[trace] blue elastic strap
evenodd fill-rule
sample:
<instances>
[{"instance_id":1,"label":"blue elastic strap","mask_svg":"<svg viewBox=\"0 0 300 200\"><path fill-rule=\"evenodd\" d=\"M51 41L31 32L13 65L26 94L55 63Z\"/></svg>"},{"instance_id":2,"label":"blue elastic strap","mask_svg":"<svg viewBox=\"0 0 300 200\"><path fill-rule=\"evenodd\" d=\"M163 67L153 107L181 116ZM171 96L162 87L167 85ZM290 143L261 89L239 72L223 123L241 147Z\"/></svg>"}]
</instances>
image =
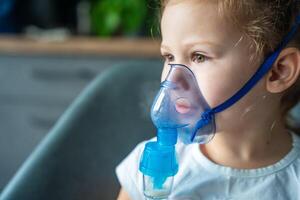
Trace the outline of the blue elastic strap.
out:
<instances>
[{"instance_id":1,"label":"blue elastic strap","mask_svg":"<svg viewBox=\"0 0 300 200\"><path fill-rule=\"evenodd\" d=\"M291 30L279 45L275 51L269 56L259 68L256 72L243 87L230 98L223 103L214 108L210 110L210 114L214 114L222 111L226 109L235 103L239 100L251 90L255 85L270 69L282 50L290 41L293 38L297 31L300 23L300 16L299 14L296 18L295 23L292 27Z\"/></svg>"}]
</instances>

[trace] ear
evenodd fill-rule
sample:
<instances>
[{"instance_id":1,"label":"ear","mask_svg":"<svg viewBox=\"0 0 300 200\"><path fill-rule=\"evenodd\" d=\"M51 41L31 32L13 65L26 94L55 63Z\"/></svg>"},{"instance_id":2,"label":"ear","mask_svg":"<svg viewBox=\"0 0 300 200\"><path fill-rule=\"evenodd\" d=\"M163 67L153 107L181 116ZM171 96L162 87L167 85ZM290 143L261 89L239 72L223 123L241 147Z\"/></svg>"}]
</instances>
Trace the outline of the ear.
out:
<instances>
[{"instance_id":1,"label":"ear","mask_svg":"<svg viewBox=\"0 0 300 200\"><path fill-rule=\"evenodd\" d=\"M266 87L269 92L274 93L278 93L282 92L286 90L294 84L297 80L299 76L300 70L300 53L298 49L293 47L289 47L282 50L281 52L270 71L268 73L266 77Z\"/></svg>"}]
</instances>

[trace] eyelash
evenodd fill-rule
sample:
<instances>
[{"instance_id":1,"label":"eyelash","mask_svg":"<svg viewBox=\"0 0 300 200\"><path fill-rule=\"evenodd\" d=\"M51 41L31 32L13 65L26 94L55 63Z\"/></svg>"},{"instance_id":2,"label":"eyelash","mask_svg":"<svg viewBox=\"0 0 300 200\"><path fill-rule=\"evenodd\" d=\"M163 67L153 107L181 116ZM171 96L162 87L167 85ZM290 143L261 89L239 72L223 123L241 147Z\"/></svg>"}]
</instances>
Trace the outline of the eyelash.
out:
<instances>
[{"instance_id":1,"label":"eyelash","mask_svg":"<svg viewBox=\"0 0 300 200\"><path fill-rule=\"evenodd\" d=\"M165 62L170 62L174 61L174 56L170 54L165 54L161 56L164 58Z\"/></svg>"},{"instance_id":2,"label":"eyelash","mask_svg":"<svg viewBox=\"0 0 300 200\"><path fill-rule=\"evenodd\" d=\"M200 53L196 52L192 54L191 59L194 62L198 63L202 63L208 60L209 58L206 56ZM173 62L174 60L174 56L170 54L166 54L162 55L165 60L165 62ZM204 58L204 60L197 62L196 61L197 58L198 60L200 55L203 60Z\"/></svg>"}]
</instances>

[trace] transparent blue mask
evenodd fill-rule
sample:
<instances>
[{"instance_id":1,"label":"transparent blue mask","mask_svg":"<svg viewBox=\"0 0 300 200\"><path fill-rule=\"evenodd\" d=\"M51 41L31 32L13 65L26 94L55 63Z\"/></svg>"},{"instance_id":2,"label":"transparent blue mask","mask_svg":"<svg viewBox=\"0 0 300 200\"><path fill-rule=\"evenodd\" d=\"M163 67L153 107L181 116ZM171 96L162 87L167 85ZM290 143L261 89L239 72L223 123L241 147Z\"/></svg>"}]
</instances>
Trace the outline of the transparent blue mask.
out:
<instances>
[{"instance_id":1,"label":"transparent blue mask","mask_svg":"<svg viewBox=\"0 0 300 200\"><path fill-rule=\"evenodd\" d=\"M211 109L203 96L192 71L187 66L180 64L170 64L170 69L165 80L161 84L161 88L156 97L152 106L151 113L151 117L153 122L158 129L171 128L176 129L179 139L186 144L194 142L201 143L207 143L213 138L215 131L215 123L214 116L207 113Z\"/></svg>"}]
</instances>

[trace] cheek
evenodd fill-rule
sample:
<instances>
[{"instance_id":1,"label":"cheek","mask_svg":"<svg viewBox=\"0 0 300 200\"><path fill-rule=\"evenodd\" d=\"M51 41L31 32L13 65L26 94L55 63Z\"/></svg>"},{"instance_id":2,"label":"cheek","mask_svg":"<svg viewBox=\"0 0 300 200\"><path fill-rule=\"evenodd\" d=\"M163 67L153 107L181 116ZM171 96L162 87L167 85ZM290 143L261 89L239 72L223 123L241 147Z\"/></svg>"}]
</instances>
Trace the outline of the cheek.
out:
<instances>
[{"instance_id":1,"label":"cheek","mask_svg":"<svg viewBox=\"0 0 300 200\"><path fill-rule=\"evenodd\" d=\"M208 72L197 73L197 80L202 94L209 105L213 108L219 105L224 102L237 92L247 82L254 72L250 71L244 71L242 66L237 67L231 67L225 68L227 67L221 68L220 66L220 70L211 70Z\"/></svg>"},{"instance_id":2,"label":"cheek","mask_svg":"<svg viewBox=\"0 0 300 200\"><path fill-rule=\"evenodd\" d=\"M233 95L236 90L237 92L235 85L241 84L232 80L228 80L225 76L219 77L214 78L216 79L212 79L207 76L208 77L202 78L198 78L198 83L203 96L211 108L213 108L219 105L225 101Z\"/></svg>"}]
</instances>

